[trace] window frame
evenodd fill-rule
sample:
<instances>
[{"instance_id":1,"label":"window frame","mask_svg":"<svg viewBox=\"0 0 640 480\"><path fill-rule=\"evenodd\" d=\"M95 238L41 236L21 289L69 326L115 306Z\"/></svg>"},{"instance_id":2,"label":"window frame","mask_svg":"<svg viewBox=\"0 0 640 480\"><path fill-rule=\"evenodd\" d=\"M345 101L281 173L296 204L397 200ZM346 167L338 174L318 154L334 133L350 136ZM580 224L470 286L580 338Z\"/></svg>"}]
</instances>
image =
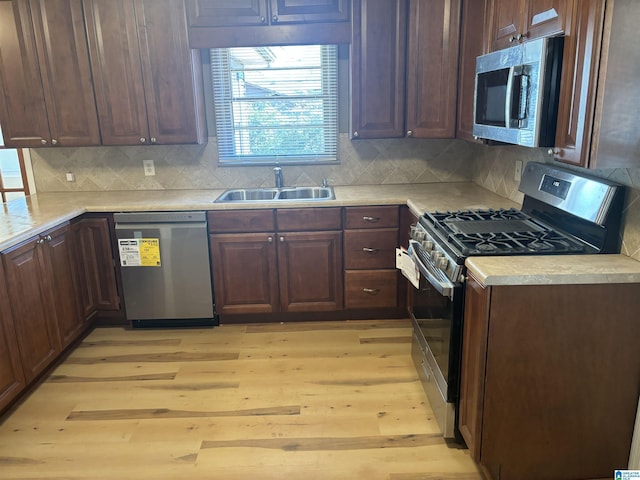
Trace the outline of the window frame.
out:
<instances>
[{"instance_id":1,"label":"window frame","mask_svg":"<svg viewBox=\"0 0 640 480\"><path fill-rule=\"evenodd\" d=\"M330 145L329 151L322 154L308 155L274 155L270 156L250 155L227 155L223 153L224 149L236 151L236 144L235 135L237 131L232 124L226 126L227 137L219 135L221 130L219 124L221 118L233 119L233 98L229 99L233 91L229 73L231 68L228 59L229 55L222 55L216 60L214 50L230 50L230 48L208 49L209 59L211 63L210 73L211 77L211 95L210 100L215 120L215 134L218 144L218 166L262 166L285 165L330 165L339 163L338 155L339 147L340 104L339 45L317 45L322 48L331 47L335 50L331 53L332 64L322 68L323 79L322 84L324 93L315 97L308 96L310 100L325 99L329 96L330 107L324 108L334 109L332 123L323 125L323 134L326 144ZM214 71L215 66L222 66L226 72L222 89L228 96L224 105L225 111L220 113L216 101ZM335 75L331 82L326 82L324 77L331 74ZM324 52L321 56L321 61L325 61L327 56Z\"/></svg>"}]
</instances>

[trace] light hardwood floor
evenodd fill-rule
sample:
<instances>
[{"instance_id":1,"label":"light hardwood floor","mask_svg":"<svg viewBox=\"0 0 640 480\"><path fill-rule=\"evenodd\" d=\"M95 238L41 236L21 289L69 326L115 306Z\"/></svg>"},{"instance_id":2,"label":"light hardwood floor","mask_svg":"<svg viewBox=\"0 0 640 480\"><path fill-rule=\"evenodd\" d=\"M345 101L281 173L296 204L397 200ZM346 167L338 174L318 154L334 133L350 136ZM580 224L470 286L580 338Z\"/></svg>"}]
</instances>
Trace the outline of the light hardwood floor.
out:
<instances>
[{"instance_id":1,"label":"light hardwood floor","mask_svg":"<svg viewBox=\"0 0 640 480\"><path fill-rule=\"evenodd\" d=\"M247 480L254 479L478 480L482 479L467 450L443 441L410 358L410 324L405 320L245 325L225 325L211 329L157 330L130 330L119 328L98 328L10 415L0 424L0 479L197 479Z\"/></svg>"}]
</instances>

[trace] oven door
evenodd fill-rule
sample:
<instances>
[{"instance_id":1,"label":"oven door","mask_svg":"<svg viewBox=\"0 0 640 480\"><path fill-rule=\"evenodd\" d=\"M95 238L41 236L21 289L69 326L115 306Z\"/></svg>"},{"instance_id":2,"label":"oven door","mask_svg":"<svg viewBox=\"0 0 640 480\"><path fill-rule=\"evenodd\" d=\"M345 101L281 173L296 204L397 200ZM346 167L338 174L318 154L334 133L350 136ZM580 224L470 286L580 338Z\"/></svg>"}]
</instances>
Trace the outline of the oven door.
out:
<instances>
[{"instance_id":1,"label":"oven door","mask_svg":"<svg viewBox=\"0 0 640 480\"><path fill-rule=\"evenodd\" d=\"M411 302L411 312L413 327L412 357L437 420L445 438L459 438L457 431L457 406L461 357L463 296L463 286L459 283L453 283L446 289L451 295L442 294L441 282L434 286L423 271L426 267L414 256L421 273L419 288L413 290L413 298Z\"/></svg>"}]
</instances>

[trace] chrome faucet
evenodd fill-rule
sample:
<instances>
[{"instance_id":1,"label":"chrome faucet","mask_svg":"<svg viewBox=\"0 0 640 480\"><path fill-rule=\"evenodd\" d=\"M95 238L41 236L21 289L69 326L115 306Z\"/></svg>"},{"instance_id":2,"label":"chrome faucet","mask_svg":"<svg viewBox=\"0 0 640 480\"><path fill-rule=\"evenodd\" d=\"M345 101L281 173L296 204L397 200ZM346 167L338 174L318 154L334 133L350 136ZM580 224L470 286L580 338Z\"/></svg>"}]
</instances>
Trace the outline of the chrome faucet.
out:
<instances>
[{"instance_id":1,"label":"chrome faucet","mask_svg":"<svg viewBox=\"0 0 640 480\"><path fill-rule=\"evenodd\" d=\"M275 179L275 187L278 188L283 188L284 186L284 180L283 176L282 169L281 167L276 167L272 170L274 171Z\"/></svg>"}]
</instances>

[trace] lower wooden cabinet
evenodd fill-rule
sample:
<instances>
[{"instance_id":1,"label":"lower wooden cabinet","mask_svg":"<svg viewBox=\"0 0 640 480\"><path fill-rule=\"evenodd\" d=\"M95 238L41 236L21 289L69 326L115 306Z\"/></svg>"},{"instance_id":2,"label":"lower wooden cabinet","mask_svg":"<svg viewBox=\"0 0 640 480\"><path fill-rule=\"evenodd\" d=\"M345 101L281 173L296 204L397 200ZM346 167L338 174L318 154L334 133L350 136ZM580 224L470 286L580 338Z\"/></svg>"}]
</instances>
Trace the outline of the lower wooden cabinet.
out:
<instances>
[{"instance_id":1,"label":"lower wooden cabinet","mask_svg":"<svg viewBox=\"0 0 640 480\"><path fill-rule=\"evenodd\" d=\"M339 310L343 308L341 208L328 207L299 209L228 211L213 211L208 214L213 277L217 313L221 315L292 312L318 312Z\"/></svg>"},{"instance_id":2,"label":"lower wooden cabinet","mask_svg":"<svg viewBox=\"0 0 640 480\"><path fill-rule=\"evenodd\" d=\"M625 469L628 462L640 387L640 358L637 347L640 331L637 313L640 309L640 284L556 285L518 285L485 287L469 274L466 291L459 416L460 430L473 458L479 462L487 478L497 480L533 480L610 478L615 469Z\"/></svg>"},{"instance_id":3,"label":"lower wooden cabinet","mask_svg":"<svg viewBox=\"0 0 640 480\"><path fill-rule=\"evenodd\" d=\"M76 279L73 240L70 233L70 226L66 224L3 252L2 257L5 270L9 302L13 318L18 319L15 323L16 334L26 381L29 382L39 375L71 341L73 341L84 327L84 319L80 313L76 284Z\"/></svg>"},{"instance_id":4,"label":"lower wooden cabinet","mask_svg":"<svg viewBox=\"0 0 640 480\"><path fill-rule=\"evenodd\" d=\"M1 261L0 264L0 411L12 401L20 392L25 386L25 379L22 366L13 319L9 306L8 298L5 285L5 277Z\"/></svg>"},{"instance_id":5,"label":"lower wooden cabinet","mask_svg":"<svg viewBox=\"0 0 640 480\"><path fill-rule=\"evenodd\" d=\"M394 308L400 306L399 298L399 274L395 267L395 249L399 244L399 206L373 206L369 207L345 207L344 257L345 275L345 308L352 309Z\"/></svg>"},{"instance_id":6,"label":"lower wooden cabinet","mask_svg":"<svg viewBox=\"0 0 640 480\"><path fill-rule=\"evenodd\" d=\"M75 221L72 226L78 253L77 265L78 271L78 289L84 317L88 318L98 311L118 311L120 307L114 264L112 244L112 236L108 217L94 217L88 216Z\"/></svg>"}]
</instances>

